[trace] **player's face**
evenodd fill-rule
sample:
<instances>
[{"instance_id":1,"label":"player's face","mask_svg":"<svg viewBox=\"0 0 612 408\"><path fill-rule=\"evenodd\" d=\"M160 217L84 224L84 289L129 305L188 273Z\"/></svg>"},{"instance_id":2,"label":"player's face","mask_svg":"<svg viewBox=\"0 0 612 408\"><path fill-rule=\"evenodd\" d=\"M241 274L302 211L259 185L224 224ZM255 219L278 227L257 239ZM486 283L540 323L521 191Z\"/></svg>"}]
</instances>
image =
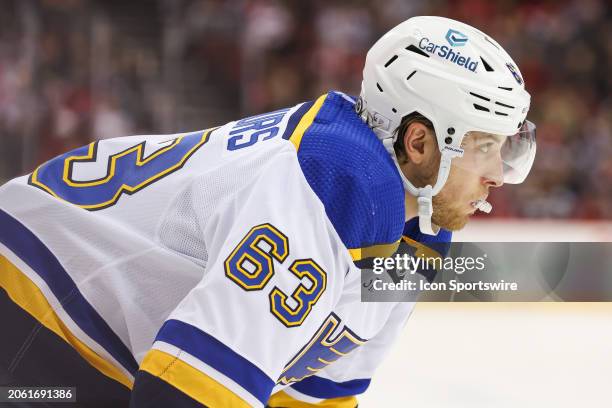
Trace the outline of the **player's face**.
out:
<instances>
[{"instance_id":1,"label":"player's face","mask_svg":"<svg viewBox=\"0 0 612 408\"><path fill-rule=\"evenodd\" d=\"M500 187L503 183L503 166L501 156L501 150L505 137L479 132L470 132L465 136L462 146L465 152L463 157L453 159L450 173L447 181L440 193L433 197L433 210L432 223L449 230L458 230L464 227L476 210L474 205L478 200L487 198L491 187ZM435 182L435 175L432 181Z\"/></svg>"}]
</instances>

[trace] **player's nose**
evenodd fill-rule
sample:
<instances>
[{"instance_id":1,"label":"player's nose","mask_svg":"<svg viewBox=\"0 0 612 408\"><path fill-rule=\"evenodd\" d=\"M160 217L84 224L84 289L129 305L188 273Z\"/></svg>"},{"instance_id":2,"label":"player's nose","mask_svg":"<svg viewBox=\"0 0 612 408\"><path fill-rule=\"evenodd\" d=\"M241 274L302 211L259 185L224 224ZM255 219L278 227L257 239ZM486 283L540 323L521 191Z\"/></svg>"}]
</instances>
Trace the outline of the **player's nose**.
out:
<instances>
[{"instance_id":1,"label":"player's nose","mask_svg":"<svg viewBox=\"0 0 612 408\"><path fill-rule=\"evenodd\" d=\"M487 171L482 178L482 182L485 186L489 187L500 187L504 184L503 180L504 178L503 163L500 161L498 165L496 165Z\"/></svg>"}]
</instances>

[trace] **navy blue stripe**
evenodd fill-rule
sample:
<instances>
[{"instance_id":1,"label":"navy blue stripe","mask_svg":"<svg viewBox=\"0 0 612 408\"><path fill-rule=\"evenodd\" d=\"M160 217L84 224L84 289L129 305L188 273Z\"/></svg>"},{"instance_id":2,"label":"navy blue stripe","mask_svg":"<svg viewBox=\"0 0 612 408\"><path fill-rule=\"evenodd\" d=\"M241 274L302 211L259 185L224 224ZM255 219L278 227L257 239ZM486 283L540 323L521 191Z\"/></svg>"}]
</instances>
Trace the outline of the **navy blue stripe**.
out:
<instances>
[{"instance_id":1,"label":"navy blue stripe","mask_svg":"<svg viewBox=\"0 0 612 408\"><path fill-rule=\"evenodd\" d=\"M352 396L364 393L367 389L370 383L371 379L357 379L339 383L323 378L315 376L311 376L291 385L291 387L303 394L316 398L324 399L328 399Z\"/></svg>"},{"instance_id":2,"label":"navy blue stripe","mask_svg":"<svg viewBox=\"0 0 612 408\"><path fill-rule=\"evenodd\" d=\"M306 113L313 105L315 101L310 101L305 103L293 113L290 117L286 128L283 134L282 139L289 139L301 119Z\"/></svg>"},{"instance_id":3,"label":"navy blue stripe","mask_svg":"<svg viewBox=\"0 0 612 408\"><path fill-rule=\"evenodd\" d=\"M414 217L405 223L403 231L403 235L404 235L422 244L446 244L446 246L442 245L439 245L439 249L435 249L443 256L445 256L450 246L450 242L452 241L452 232L441 228L437 235L434 236L421 233L419 226L419 217Z\"/></svg>"},{"instance_id":4,"label":"navy blue stripe","mask_svg":"<svg viewBox=\"0 0 612 408\"><path fill-rule=\"evenodd\" d=\"M127 370L134 375L137 371L138 365L131 352L121 340L83 296L74 282L51 251L28 229L4 211L0 210L0 242L6 246L44 280L54 295L60 302L63 308L78 327L106 350L110 354Z\"/></svg>"},{"instance_id":5,"label":"navy blue stripe","mask_svg":"<svg viewBox=\"0 0 612 408\"><path fill-rule=\"evenodd\" d=\"M225 345L213 337L194 326L177 320L167 320L157 335L156 339L173 345L187 352L228 377L232 379L265 405L269 398L275 383L260 369Z\"/></svg>"}]
</instances>

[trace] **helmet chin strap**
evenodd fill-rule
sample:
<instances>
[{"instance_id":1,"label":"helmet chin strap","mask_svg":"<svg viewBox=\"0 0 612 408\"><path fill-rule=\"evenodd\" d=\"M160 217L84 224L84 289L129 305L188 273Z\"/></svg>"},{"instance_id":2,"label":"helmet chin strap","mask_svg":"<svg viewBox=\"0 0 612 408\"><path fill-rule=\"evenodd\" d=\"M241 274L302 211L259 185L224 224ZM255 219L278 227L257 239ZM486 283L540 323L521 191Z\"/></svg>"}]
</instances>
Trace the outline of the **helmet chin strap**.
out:
<instances>
[{"instance_id":1,"label":"helmet chin strap","mask_svg":"<svg viewBox=\"0 0 612 408\"><path fill-rule=\"evenodd\" d=\"M393 146L393 138L383 139L383 144L391 156L400 174L404 187L409 193L417 198L419 222L419 227L422 233L435 236L439 231L439 227L432 224L431 219L433 212L432 198L441 191L447 180L450 172L452 158L462 156L457 152L449 150L443 150L441 154L441 160L437 180L434 186L429 185L419 188L414 186L404 175L397 160ZM491 204L484 202L489 205Z\"/></svg>"},{"instance_id":2,"label":"helmet chin strap","mask_svg":"<svg viewBox=\"0 0 612 408\"><path fill-rule=\"evenodd\" d=\"M399 168L399 164L395 161L405 186L411 194L417 196L419 223L419 227L422 233L435 236L439 231L439 227L432 224L431 218L433 214L433 209L432 198L440 192L447 180L450 172L451 162L453 155L445 151L442 154L437 180L434 186L428 185L421 188L415 188L409 180L408 181ZM413 193L415 190L416 194Z\"/></svg>"}]
</instances>

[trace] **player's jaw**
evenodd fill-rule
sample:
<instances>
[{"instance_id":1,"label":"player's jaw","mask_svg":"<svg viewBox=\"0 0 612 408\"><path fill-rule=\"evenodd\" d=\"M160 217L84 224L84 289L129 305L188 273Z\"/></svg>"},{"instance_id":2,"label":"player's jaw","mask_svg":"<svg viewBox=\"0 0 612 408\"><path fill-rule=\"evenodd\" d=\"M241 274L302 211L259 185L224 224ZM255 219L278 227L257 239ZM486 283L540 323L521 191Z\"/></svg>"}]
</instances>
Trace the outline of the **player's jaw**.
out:
<instances>
[{"instance_id":1,"label":"player's jaw","mask_svg":"<svg viewBox=\"0 0 612 408\"><path fill-rule=\"evenodd\" d=\"M465 200L459 200L444 193L445 192L440 192L439 194L433 197L433 209L432 222L442 228L452 231L460 230L467 224L470 214L466 205Z\"/></svg>"},{"instance_id":2,"label":"player's jaw","mask_svg":"<svg viewBox=\"0 0 612 408\"><path fill-rule=\"evenodd\" d=\"M433 197L433 210L432 222L437 225L445 229L453 231L460 230L466 225L469 220L470 216L474 214L476 210L475 204L481 199L486 199L488 195L488 190L482 185L476 186L472 189L468 187L468 183L455 183L452 177L439 194Z\"/></svg>"}]
</instances>

